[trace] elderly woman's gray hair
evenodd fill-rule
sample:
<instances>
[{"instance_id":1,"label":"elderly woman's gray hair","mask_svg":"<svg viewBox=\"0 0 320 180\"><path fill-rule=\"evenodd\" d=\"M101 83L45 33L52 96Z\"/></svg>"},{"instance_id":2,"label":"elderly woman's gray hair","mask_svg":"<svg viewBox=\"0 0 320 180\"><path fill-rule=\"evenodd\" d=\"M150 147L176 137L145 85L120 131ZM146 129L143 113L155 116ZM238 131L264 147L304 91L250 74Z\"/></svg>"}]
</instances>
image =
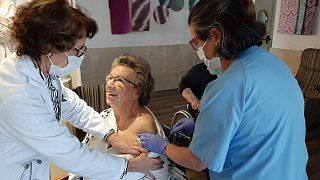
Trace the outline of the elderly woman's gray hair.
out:
<instances>
[{"instance_id":1,"label":"elderly woman's gray hair","mask_svg":"<svg viewBox=\"0 0 320 180\"><path fill-rule=\"evenodd\" d=\"M139 106L146 106L150 101L150 97L151 93L154 89L154 80L152 76L151 75L151 68L148 62L144 59L140 57L129 54L126 53L118 57L113 61L112 65L111 70L118 66L126 66L132 69L133 69L136 74L136 78L134 82L139 94L139 96L138 100Z\"/></svg>"}]
</instances>

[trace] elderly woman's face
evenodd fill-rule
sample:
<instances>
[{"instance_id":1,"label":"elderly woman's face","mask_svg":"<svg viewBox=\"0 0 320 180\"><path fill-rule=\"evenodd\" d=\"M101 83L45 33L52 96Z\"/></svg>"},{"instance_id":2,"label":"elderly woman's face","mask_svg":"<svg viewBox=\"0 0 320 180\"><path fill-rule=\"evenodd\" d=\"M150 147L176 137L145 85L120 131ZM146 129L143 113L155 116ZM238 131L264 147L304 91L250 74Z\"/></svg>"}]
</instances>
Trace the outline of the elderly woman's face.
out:
<instances>
[{"instance_id":1,"label":"elderly woman's face","mask_svg":"<svg viewBox=\"0 0 320 180\"><path fill-rule=\"evenodd\" d=\"M113 108L121 107L124 106L131 105L131 102L139 100L138 99L138 91L134 83L136 76L134 70L126 66L116 66L106 78L106 100L109 105Z\"/></svg>"}]
</instances>

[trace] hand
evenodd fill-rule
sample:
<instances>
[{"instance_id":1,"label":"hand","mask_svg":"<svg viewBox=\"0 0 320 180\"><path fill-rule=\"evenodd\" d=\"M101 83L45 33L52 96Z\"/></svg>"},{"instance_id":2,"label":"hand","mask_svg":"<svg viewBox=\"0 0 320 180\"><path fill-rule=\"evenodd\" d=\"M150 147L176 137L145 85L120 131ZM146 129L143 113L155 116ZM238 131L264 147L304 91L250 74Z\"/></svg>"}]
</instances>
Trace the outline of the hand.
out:
<instances>
[{"instance_id":1,"label":"hand","mask_svg":"<svg viewBox=\"0 0 320 180\"><path fill-rule=\"evenodd\" d=\"M165 155L165 149L168 144L169 144L168 140L158 135L156 135L148 133L141 133L143 134L138 134L138 135L143 146L151 152L154 152L160 154Z\"/></svg>"},{"instance_id":2,"label":"hand","mask_svg":"<svg viewBox=\"0 0 320 180\"><path fill-rule=\"evenodd\" d=\"M192 109L197 110L199 110L200 102L197 98L196 100L192 101L191 104Z\"/></svg>"},{"instance_id":3,"label":"hand","mask_svg":"<svg viewBox=\"0 0 320 180\"><path fill-rule=\"evenodd\" d=\"M125 138L116 133L115 133L111 135L110 135L107 140L112 146L114 148L119 152L125 154L129 154L138 155L142 153L147 153L148 151L144 148L143 148L141 143L137 141L133 141Z\"/></svg>"},{"instance_id":4,"label":"hand","mask_svg":"<svg viewBox=\"0 0 320 180\"><path fill-rule=\"evenodd\" d=\"M152 171L157 170L163 168L163 162L159 159L161 158L148 158L146 154L147 153L141 153L140 155L135 158L131 159L129 159L128 170L128 172L140 172L148 174L147 171Z\"/></svg>"},{"instance_id":5,"label":"hand","mask_svg":"<svg viewBox=\"0 0 320 180\"><path fill-rule=\"evenodd\" d=\"M195 123L193 118L183 118L181 119L175 124L170 133L171 135L173 134L175 135L179 132L183 134L188 134L192 135L194 131L195 127Z\"/></svg>"}]
</instances>

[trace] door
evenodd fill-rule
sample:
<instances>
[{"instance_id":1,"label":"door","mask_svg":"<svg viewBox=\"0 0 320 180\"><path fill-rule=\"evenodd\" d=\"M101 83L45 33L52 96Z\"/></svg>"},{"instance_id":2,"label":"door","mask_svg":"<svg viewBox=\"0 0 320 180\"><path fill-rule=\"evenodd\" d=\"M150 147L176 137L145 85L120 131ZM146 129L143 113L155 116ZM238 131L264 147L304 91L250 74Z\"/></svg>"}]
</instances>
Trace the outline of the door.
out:
<instances>
[{"instance_id":1,"label":"door","mask_svg":"<svg viewBox=\"0 0 320 180\"><path fill-rule=\"evenodd\" d=\"M272 46L273 25L274 21L274 16L275 10L274 6L275 4L275 0L254 0L255 4L255 8L257 19L257 21L264 23L266 26L266 35L263 40L263 45L262 43L261 47L267 49L269 52L269 50Z\"/></svg>"}]
</instances>

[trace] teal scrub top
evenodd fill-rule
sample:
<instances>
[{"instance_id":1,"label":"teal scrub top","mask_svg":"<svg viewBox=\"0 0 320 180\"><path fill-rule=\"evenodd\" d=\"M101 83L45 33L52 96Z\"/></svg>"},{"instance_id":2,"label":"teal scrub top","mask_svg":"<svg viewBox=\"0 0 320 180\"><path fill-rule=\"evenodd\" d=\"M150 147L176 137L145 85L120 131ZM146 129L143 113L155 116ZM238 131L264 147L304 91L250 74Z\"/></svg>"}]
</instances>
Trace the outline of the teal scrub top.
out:
<instances>
[{"instance_id":1,"label":"teal scrub top","mask_svg":"<svg viewBox=\"0 0 320 180\"><path fill-rule=\"evenodd\" d=\"M200 158L202 162L208 166L210 178L215 180L224 179L244 179L248 180L269 179L275 180L280 179L293 179L298 180L307 179L306 168L308 157L305 140L304 98L297 82L290 70L282 61L270 53L256 46L252 46L243 52L231 65L223 75L208 85L201 100L200 109L200 113L196 122L195 132L189 148L194 154Z\"/></svg>"}]
</instances>

